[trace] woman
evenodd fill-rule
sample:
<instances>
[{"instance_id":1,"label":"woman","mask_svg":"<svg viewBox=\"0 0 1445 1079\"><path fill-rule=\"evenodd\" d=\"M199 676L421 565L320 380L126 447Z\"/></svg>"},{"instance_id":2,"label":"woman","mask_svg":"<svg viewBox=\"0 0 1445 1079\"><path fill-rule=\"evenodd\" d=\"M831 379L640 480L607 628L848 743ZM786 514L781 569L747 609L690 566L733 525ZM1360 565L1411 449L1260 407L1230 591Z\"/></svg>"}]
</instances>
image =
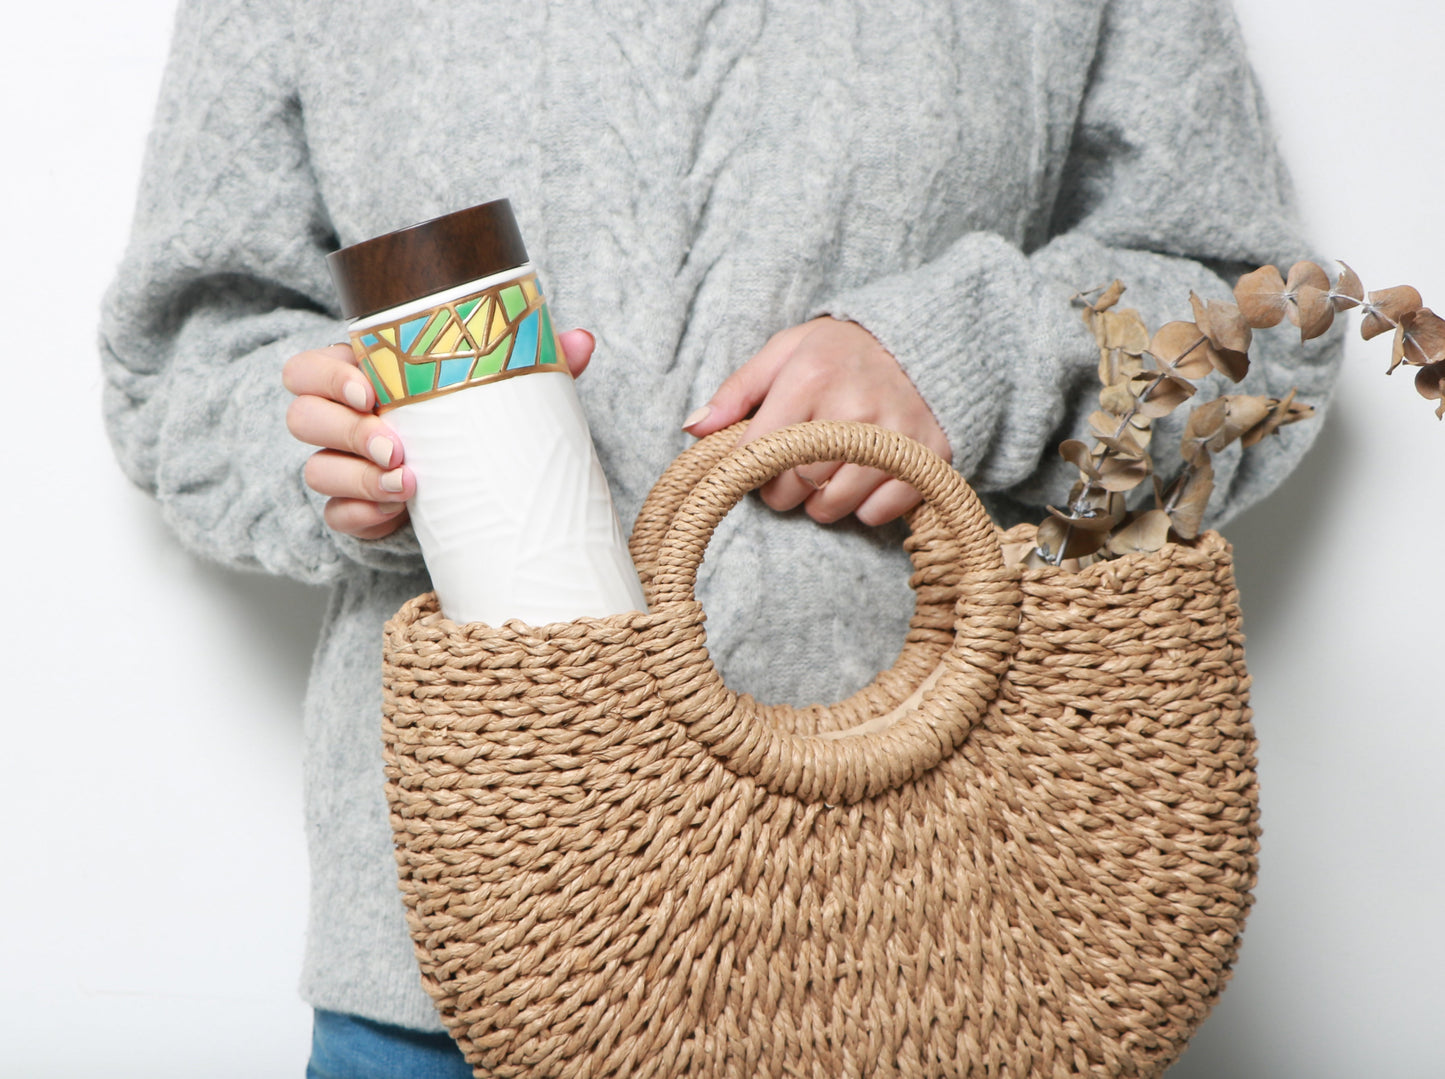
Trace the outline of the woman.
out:
<instances>
[{"instance_id":1,"label":"woman","mask_svg":"<svg viewBox=\"0 0 1445 1079\"><path fill-rule=\"evenodd\" d=\"M323 256L337 247L490 198L509 196L557 317L590 329L562 337L584 404L624 525L664 466L689 440L755 412L749 434L807 418L872 419L918 438L966 474L1004 525L1066 494L1071 477L1052 449L1092 411L1095 348L1067 301L1072 292L1123 278L1151 324L1177 316L1189 290L1221 298L1238 267L1304 255L1284 174L1225 0L1075 0L1006 6L974 0L831 4L729 0L711 6L464 2L398 11L394 4L199 0L182 4L130 249L106 303L103 325L108 421L118 457L188 545L211 558L333 588L306 702L306 774L313 899L302 995L319 1010L313 1074L422 1074L411 1053L434 1052L456 1075L468 1074L420 987L397 893L377 741L380 624L404 601L429 587L402 504L416 482L348 355ZM908 616L907 565L895 520L913 493L865 469L814 466L781 477L723 521L699 577L714 655L730 682L768 700L833 700L862 685L897 652ZM1218 523L1268 493L1305 451L1316 424L1215 460ZM1337 346L1290 350L1263 341L1243 391L1322 402L1334 375ZM1177 442L1162 424L1160 466Z\"/></svg>"}]
</instances>

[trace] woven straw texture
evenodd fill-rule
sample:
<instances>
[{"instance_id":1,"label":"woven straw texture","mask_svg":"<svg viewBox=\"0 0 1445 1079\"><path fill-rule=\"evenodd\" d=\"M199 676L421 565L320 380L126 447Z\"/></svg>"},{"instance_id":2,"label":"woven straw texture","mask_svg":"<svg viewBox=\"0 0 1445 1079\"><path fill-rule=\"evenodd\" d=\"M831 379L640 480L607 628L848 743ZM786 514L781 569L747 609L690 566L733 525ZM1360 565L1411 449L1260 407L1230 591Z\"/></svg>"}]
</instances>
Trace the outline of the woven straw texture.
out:
<instances>
[{"instance_id":1,"label":"woven straw texture","mask_svg":"<svg viewBox=\"0 0 1445 1079\"><path fill-rule=\"evenodd\" d=\"M1157 1076L1175 1059L1220 992L1236 952L1256 873L1258 808L1242 638L1228 547L1218 536L1077 571L1004 569L997 533L963 479L917 444L867 425L827 423L788 428L730 452L737 430L707 438L679 458L654 488L632 538L652 611L543 627L458 625L440 617L431 594L407 603L386 628L384 745L401 885L425 986L478 1076L792 1077ZM723 685L709 658L692 583L712 528L745 491L803 461L840 459L880 466L914 484L927 500L911 521L916 613L896 665L850 699L828 707L765 707Z\"/></svg>"}]
</instances>

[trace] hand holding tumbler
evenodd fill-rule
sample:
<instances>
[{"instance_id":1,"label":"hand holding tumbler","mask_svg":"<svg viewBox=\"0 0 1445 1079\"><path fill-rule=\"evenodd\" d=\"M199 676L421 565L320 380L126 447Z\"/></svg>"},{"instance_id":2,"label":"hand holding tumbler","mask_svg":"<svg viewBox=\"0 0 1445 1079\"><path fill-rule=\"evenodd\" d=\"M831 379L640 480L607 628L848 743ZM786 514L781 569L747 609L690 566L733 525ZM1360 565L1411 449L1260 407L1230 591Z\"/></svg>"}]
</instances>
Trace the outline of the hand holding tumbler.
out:
<instances>
[{"instance_id":1,"label":"hand holding tumbler","mask_svg":"<svg viewBox=\"0 0 1445 1079\"><path fill-rule=\"evenodd\" d=\"M480 621L496 626L513 617L534 625L647 609L602 470L542 293L507 200L495 200L341 249L328 257L357 360L376 391L379 411L401 438L417 487L408 509L444 615L456 622Z\"/></svg>"}]
</instances>

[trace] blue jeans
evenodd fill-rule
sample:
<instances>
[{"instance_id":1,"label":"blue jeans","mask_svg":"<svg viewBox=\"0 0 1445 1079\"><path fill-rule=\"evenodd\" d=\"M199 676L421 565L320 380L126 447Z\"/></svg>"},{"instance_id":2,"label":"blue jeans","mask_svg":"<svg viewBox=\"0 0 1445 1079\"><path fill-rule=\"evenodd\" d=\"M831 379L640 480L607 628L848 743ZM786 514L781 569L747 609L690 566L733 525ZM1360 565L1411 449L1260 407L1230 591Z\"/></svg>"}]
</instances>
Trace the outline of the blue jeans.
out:
<instances>
[{"instance_id":1,"label":"blue jeans","mask_svg":"<svg viewBox=\"0 0 1445 1079\"><path fill-rule=\"evenodd\" d=\"M456 1044L447 1034L425 1033L380 1023L355 1016L315 1009L312 1049L306 1072L307 1079L473 1079L473 1072Z\"/></svg>"}]
</instances>

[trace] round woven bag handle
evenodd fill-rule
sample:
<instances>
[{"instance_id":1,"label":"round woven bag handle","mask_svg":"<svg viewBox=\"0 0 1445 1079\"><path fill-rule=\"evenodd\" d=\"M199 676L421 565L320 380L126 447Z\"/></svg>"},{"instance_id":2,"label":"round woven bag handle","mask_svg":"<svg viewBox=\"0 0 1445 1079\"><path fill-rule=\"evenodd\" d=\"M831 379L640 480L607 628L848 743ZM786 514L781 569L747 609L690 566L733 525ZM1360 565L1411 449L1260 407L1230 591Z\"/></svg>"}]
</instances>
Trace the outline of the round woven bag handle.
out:
<instances>
[{"instance_id":1,"label":"round woven bag handle","mask_svg":"<svg viewBox=\"0 0 1445 1079\"><path fill-rule=\"evenodd\" d=\"M1005 570L994 524L964 479L932 451L900 434L870 424L831 422L804 423L777 430L728 453L697 483L677 509L658 550L649 596L653 613L696 632L696 644L663 687L673 717L735 773L752 778L773 792L833 804L850 803L916 779L958 747L995 695L1015 643L1020 598L1016 571ZM715 527L746 493L790 468L820 461L841 461L878 468L912 485L936 513L963 569L952 645L910 697L891 712L848 730L812 735L790 733L763 718L779 713L727 688L702 642L702 612L694 594L697 571Z\"/></svg>"}]
</instances>

